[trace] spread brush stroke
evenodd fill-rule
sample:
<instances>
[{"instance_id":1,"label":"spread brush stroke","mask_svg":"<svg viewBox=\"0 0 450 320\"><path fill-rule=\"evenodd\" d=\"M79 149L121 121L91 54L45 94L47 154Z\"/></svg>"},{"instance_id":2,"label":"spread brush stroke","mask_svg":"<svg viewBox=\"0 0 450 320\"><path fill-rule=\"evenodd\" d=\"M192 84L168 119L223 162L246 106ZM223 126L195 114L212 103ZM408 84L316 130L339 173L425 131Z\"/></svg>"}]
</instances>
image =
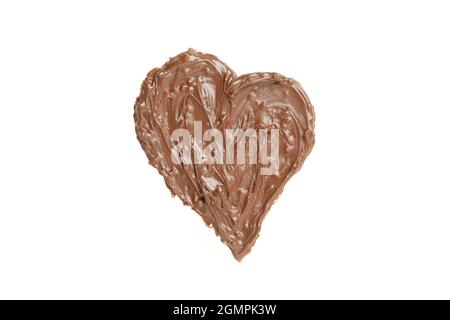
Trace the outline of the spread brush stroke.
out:
<instances>
[{"instance_id":1,"label":"spread brush stroke","mask_svg":"<svg viewBox=\"0 0 450 320\"><path fill-rule=\"evenodd\" d=\"M137 137L151 165L159 171L172 194L177 196L200 215L207 226L212 227L220 238L231 250L234 257L239 261L248 254L258 237L263 219L282 191L285 184L301 167L314 145L314 110L306 94L298 82L277 73L258 72L239 76L215 56L190 49L173 58L161 67L150 71L142 84L140 94L134 106L134 115Z\"/></svg>"}]
</instances>

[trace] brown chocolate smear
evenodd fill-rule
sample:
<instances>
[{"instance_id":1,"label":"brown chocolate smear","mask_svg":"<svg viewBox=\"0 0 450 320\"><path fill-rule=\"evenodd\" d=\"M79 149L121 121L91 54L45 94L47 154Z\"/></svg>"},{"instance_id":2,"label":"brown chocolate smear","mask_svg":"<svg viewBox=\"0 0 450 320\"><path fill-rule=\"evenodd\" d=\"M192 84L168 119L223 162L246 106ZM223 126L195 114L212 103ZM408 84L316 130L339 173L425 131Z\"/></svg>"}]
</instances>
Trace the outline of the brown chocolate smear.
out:
<instances>
[{"instance_id":1,"label":"brown chocolate smear","mask_svg":"<svg viewBox=\"0 0 450 320\"><path fill-rule=\"evenodd\" d=\"M134 115L137 137L151 164L164 178L167 187L187 205L191 206L203 219L207 226L212 226L221 239L231 250L236 259L240 260L248 253L258 237L263 219L282 191L285 184L302 166L314 144L314 110L306 94L297 81L275 73L255 73L238 76L224 63L214 56L190 49L172 58L162 67L151 70L144 81L134 107ZM241 163L208 163L194 164L174 162L171 156L172 149L182 140L174 141L171 137L175 129L187 129L194 136L195 123L201 121L201 134L212 127L226 135L225 129L272 129L279 129L279 157L276 174L264 175L260 172L267 164L245 162ZM202 147L207 145L201 142Z\"/></svg>"}]
</instances>

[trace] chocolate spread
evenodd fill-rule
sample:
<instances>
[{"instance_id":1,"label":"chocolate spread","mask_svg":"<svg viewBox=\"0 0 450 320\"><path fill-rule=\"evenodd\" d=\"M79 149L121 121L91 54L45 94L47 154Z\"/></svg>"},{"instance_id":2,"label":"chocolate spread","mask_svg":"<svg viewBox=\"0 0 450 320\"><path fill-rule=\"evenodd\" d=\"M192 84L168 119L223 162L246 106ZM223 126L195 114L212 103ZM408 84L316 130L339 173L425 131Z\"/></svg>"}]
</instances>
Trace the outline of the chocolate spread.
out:
<instances>
[{"instance_id":1,"label":"chocolate spread","mask_svg":"<svg viewBox=\"0 0 450 320\"><path fill-rule=\"evenodd\" d=\"M301 167L314 145L314 110L306 94L298 82L276 73L261 72L237 76L233 70L215 56L190 49L173 58L161 67L150 71L142 84L140 94L134 106L134 115L137 137L148 158L150 164L158 170L172 194L178 196L184 204L188 205L202 217L207 226L212 227L220 238L231 250L236 259L240 260L248 253L258 237L263 219L282 191L285 184ZM277 151L273 145L266 147L278 152L273 153L277 158L274 174L261 174L269 164L258 162L232 163L238 148L234 148L233 154L224 156L219 162L174 162L174 149L181 140L174 141L172 134L176 129L183 129L195 136L195 129L202 134L211 128L226 136L226 129L250 129L267 129L270 137L270 130L279 129L279 142ZM197 151L208 144L204 142L193 139L192 144L193 159ZM248 141L244 138L233 143L246 145Z\"/></svg>"}]
</instances>

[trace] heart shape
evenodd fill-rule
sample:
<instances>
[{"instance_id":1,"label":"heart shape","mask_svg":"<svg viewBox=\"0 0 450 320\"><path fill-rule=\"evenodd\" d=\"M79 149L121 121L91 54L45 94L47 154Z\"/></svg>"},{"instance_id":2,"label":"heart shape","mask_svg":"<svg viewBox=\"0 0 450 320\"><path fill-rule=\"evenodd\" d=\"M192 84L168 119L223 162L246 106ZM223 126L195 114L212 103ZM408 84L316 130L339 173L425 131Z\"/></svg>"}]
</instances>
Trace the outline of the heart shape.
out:
<instances>
[{"instance_id":1,"label":"heart shape","mask_svg":"<svg viewBox=\"0 0 450 320\"><path fill-rule=\"evenodd\" d=\"M167 187L187 205L191 206L203 219L207 226L214 228L216 233L231 250L235 258L240 261L250 250L258 237L263 218L282 191L285 184L300 168L314 145L314 110L307 96L297 81L275 73L255 73L239 76L215 56L190 49L173 58L162 67L151 70L143 83L134 107L134 115L137 137L151 164L164 178ZM244 162L237 163L221 162L181 163L174 161L173 150L181 142L173 138L173 133L178 129L183 129L195 136L196 124L201 124L200 135L213 128L227 136L227 129L251 129L278 132L278 154L274 174L262 174L268 164ZM236 148L232 149L231 159L235 159L240 144L248 147L250 139L244 140L235 139ZM207 144L190 141L195 156L195 149L203 148ZM276 148L269 146L266 150Z\"/></svg>"}]
</instances>

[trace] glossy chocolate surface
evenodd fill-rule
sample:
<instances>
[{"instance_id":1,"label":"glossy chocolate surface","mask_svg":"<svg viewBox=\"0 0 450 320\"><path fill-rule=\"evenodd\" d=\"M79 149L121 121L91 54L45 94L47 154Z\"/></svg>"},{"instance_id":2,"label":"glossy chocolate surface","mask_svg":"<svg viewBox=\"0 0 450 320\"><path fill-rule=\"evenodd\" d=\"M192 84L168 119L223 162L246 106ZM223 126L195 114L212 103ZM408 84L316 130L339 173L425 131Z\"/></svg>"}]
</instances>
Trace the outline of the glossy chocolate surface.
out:
<instances>
[{"instance_id":1,"label":"glossy chocolate surface","mask_svg":"<svg viewBox=\"0 0 450 320\"><path fill-rule=\"evenodd\" d=\"M158 170L170 191L197 212L231 250L236 259L240 260L248 253L258 237L263 219L282 191L285 184L301 167L314 145L314 110L307 96L297 81L275 73L255 73L238 76L224 63L214 56L190 49L172 58L162 67L151 70L144 81L134 107L134 115L137 137L148 158L150 164ZM173 131L180 128L186 129L194 135L194 121L201 121L202 133L211 128L216 128L225 134L225 129L279 129L278 161L275 175L262 175L261 171L266 165L259 163L225 163L175 164L170 155L176 142L170 137Z\"/></svg>"}]
</instances>

